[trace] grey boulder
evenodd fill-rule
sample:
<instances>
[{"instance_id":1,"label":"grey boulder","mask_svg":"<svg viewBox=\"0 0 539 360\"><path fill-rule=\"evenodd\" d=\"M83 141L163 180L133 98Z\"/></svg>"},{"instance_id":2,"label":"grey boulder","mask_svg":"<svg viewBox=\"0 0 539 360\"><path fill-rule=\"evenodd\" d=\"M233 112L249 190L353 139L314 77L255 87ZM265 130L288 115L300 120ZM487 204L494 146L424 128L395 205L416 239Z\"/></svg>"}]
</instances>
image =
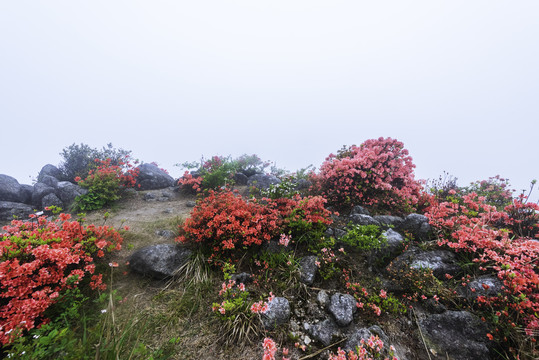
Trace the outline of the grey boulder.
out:
<instances>
[{"instance_id":1,"label":"grey boulder","mask_svg":"<svg viewBox=\"0 0 539 360\"><path fill-rule=\"evenodd\" d=\"M300 281L305 284L310 285L314 283L315 278L318 268L316 264L317 258L316 256L307 256L299 259L300 271Z\"/></svg>"},{"instance_id":2,"label":"grey boulder","mask_svg":"<svg viewBox=\"0 0 539 360\"><path fill-rule=\"evenodd\" d=\"M37 207L41 207L42 205L42 199L47 195L55 192L55 188L54 188L43 183L37 182L34 186L32 194L32 205L36 206Z\"/></svg>"},{"instance_id":3,"label":"grey boulder","mask_svg":"<svg viewBox=\"0 0 539 360\"><path fill-rule=\"evenodd\" d=\"M291 314L289 301L283 297L276 297L268 303L268 310L263 314L262 319L263 324L266 329L273 329L282 324L286 323L289 319Z\"/></svg>"},{"instance_id":4,"label":"grey boulder","mask_svg":"<svg viewBox=\"0 0 539 360\"><path fill-rule=\"evenodd\" d=\"M410 214L404 219L403 223L399 226L399 230L406 231L410 232L417 240L428 240L430 236L431 232L431 227L428 221L428 219L425 215L415 214Z\"/></svg>"},{"instance_id":5,"label":"grey boulder","mask_svg":"<svg viewBox=\"0 0 539 360\"><path fill-rule=\"evenodd\" d=\"M59 181L55 193L58 197L64 204L67 208L75 201L76 197L87 193L89 191L79 186L67 181Z\"/></svg>"},{"instance_id":6,"label":"grey boulder","mask_svg":"<svg viewBox=\"0 0 539 360\"><path fill-rule=\"evenodd\" d=\"M159 244L142 248L133 253L129 259L129 266L131 270L140 274L150 276L157 279L162 279L174 276L176 272L189 258L191 254L191 251L179 245L171 244Z\"/></svg>"},{"instance_id":7,"label":"grey boulder","mask_svg":"<svg viewBox=\"0 0 539 360\"><path fill-rule=\"evenodd\" d=\"M64 206L62 202L54 193L51 193L43 197L41 207L44 208L52 206L62 207Z\"/></svg>"},{"instance_id":8,"label":"grey boulder","mask_svg":"<svg viewBox=\"0 0 539 360\"><path fill-rule=\"evenodd\" d=\"M22 187L16 179L8 175L0 174L0 201L19 202L24 202L24 198L25 198Z\"/></svg>"},{"instance_id":9,"label":"grey boulder","mask_svg":"<svg viewBox=\"0 0 539 360\"><path fill-rule=\"evenodd\" d=\"M39 182L43 182L44 175L45 176L50 176L60 180L64 178L64 176L61 171L56 166L49 164L45 164L47 165L43 166L38 175L37 181Z\"/></svg>"},{"instance_id":10,"label":"grey boulder","mask_svg":"<svg viewBox=\"0 0 539 360\"><path fill-rule=\"evenodd\" d=\"M431 270L436 278L443 280L445 279L445 273L453 276L457 275L463 269L458 265L456 256L452 251L443 250L423 251L417 248L412 248L403 253L393 260L393 262L386 268L390 272L398 272L403 270L405 271L409 268L417 270Z\"/></svg>"},{"instance_id":11,"label":"grey boulder","mask_svg":"<svg viewBox=\"0 0 539 360\"><path fill-rule=\"evenodd\" d=\"M441 357L445 359L446 355L450 358L456 360L481 359L486 360L491 358L488 343L487 334L488 330L485 324L477 317L466 311L447 311L441 314L437 314L429 315L425 318L419 321L419 325L427 341L427 345L435 350Z\"/></svg>"},{"instance_id":12,"label":"grey boulder","mask_svg":"<svg viewBox=\"0 0 539 360\"><path fill-rule=\"evenodd\" d=\"M247 185L251 187L251 186L261 190L265 190L269 188L271 184L272 185L276 185L281 183L281 180L276 177L272 175L260 174L251 175L248 179Z\"/></svg>"},{"instance_id":13,"label":"grey boulder","mask_svg":"<svg viewBox=\"0 0 539 360\"><path fill-rule=\"evenodd\" d=\"M139 172L137 179L137 183L134 187L138 190L150 190L161 189L174 186L174 179L164 171L153 164L147 163L138 166Z\"/></svg>"},{"instance_id":14,"label":"grey boulder","mask_svg":"<svg viewBox=\"0 0 539 360\"><path fill-rule=\"evenodd\" d=\"M4 201L0 201L0 220L13 220L15 216L20 219L25 219L34 212L34 208L31 206L26 204L14 202Z\"/></svg>"},{"instance_id":15,"label":"grey boulder","mask_svg":"<svg viewBox=\"0 0 539 360\"><path fill-rule=\"evenodd\" d=\"M326 320L313 324L306 323L303 325L305 330L311 337L319 342L325 346L329 346L332 342L333 337L339 335L339 329L336 323L331 319L326 319Z\"/></svg>"},{"instance_id":16,"label":"grey boulder","mask_svg":"<svg viewBox=\"0 0 539 360\"><path fill-rule=\"evenodd\" d=\"M337 293L331 296L330 302L328 307L328 311L332 314L337 324L342 327L349 325L353 320L353 314L357 311L356 300L351 294L345 294Z\"/></svg>"},{"instance_id":17,"label":"grey boulder","mask_svg":"<svg viewBox=\"0 0 539 360\"><path fill-rule=\"evenodd\" d=\"M354 214L350 215L350 220L353 224L358 225L372 225L381 226L380 222L376 220L372 217L368 215L362 214Z\"/></svg>"},{"instance_id":18,"label":"grey boulder","mask_svg":"<svg viewBox=\"0 0 539 360\"><path fill-rule=\"evenodd\" d=\"M480 296L493 297L498 296L502 291L503 282L500 279L493 275L484 275L472 281L465 287L459 287L457 291L458 291L459 295L463 296L470 300L473 300Z\"/></svg>"}]
</instances>

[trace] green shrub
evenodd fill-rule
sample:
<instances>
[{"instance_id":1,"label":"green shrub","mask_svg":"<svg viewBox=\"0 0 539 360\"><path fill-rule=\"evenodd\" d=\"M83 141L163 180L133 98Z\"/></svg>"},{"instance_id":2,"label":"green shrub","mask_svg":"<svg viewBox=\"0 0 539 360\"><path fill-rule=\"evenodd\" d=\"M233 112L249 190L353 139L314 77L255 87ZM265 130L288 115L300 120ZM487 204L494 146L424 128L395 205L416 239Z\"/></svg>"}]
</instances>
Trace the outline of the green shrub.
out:
<instances>
[{"instance_id":1,"label":"green shrub","mask_svg":"<svg viewBox=\"0 0 539 360\"><path fill-rule=\"evenodd\" d=\"M119 165L113 165L111 159L107 159L103 161L96 159L97 167L95 170L90 170L88 175L84 180L77 176L75 179L81 187L88 189L88 193L77 197L75 201L75 207L81 211L86 211L99 209L121 198L120 193L123 189L135 186L137 177L139 173L139 169L134 167L127 159L119 162Z\"/></svg>"},{"instance_id":2,"label":"green shrub","mask_svg":"<svg viewBox=\"0 0 539 360\"><path fill-rule=\"evenodd\" d=\"M120 148L116 150L110 142L106 147L104 147L100 150L96 148L92 148L85 144L76 145L75 143L65 148L64 148L60 154L62 156L63 160L59 167L63 174L65 180L73 182L76 177L85 178L91 169L95 169L97 166L95 162L96 159L103 161L107 159L111 159L111 165L119 165L121 161L131 156L131 151L125 150Z\"/></svg>"},{"instance_id":3,"label":"green shrub","mask_svg":"<svg viewBox=\"0 0 539 360\"><path fill-rule=\"evenodd\" d=\"M374 225L350 225L348 228L348 232L339 240L355 248L364 251L372 250L373 249L377 249L387 242L387 238L382 235L382 231L378 226Z\"/></svg>"}]
</instances>

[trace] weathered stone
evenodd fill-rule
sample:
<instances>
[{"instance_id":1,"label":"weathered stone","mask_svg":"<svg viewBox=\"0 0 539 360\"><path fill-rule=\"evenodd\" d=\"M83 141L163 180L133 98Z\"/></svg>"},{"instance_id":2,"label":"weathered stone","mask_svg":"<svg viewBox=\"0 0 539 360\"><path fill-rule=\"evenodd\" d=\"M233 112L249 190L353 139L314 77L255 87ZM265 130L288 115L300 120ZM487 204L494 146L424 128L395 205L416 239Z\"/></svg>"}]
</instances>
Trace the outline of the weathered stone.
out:
<instances>
[{"instance_id":1,"label":"weathered stone","mask_svg":"<svg viewBox=\"0 0 539 360\"><path fill-rule=\"evenodd\" d=\"M159 244L142 248L133 253L129 259L129 266L132 271L145 275L148 275L158 279L166 278L174 276L176 272L188 259L191 254L191 251L181 246L173 244Z\"/></svg>"},{"instance_id":2,"label":"weathered stone","mask_svg":"<svg viewBox=\"0 0 539 360\"><path fill-rule=\"evenodd\" d=\"M337 239L338 239L346 235L346 231L345 231L341 229L332 227L328 227L325 233L325 235L330 237L332 236Z\"/></svg>"},{"instance_id":3,"label":"weathered stone","mask_svg":"<svg viewBox=\"0 0 539 360\"><path fill-rule=\"evenodd\" d=\"M56 188L58 184L59 180L49 175L45 175L42 177L42 181L39 181L42 183L53 188Z\"/></svg>"},{"instance_id":4,"label":"weathered stone","mask_svg":"<svg viewBox=\"0 0 539 360\"><path fill-rule=\"evenodd\" d=\"M378 336L384 343L386 348L390 347L389 346L389 338L384 332L378 325L374 325L368 328L354 328L347 332L346 336L348 340L344 344L343 349L348 352L349 351L355 351L355 349L361 345L361 340L367 341L372 336Z\"/></svg>"},{"instance_id":5,"label":"weathered stone","mask_svg":"<svg viewBox=\"0 0 539 360\"><path fill-rule=\"evenodd\" d=\"M44 208L52 206L56 206L62 208L64 206L62 202L54 193L50 193L43 197L41 207Z\"/></svg>"},{"instance_id":6,"label":"weathered stone","mask_svg":"<svg viewBox=\"0 0 539 360\"><path fill-rule=\"evenodd\" d=\"M37 207L41 207L42 205L42 199L47 195L55 192L54 188L43 183L42 183L37 182L34 186L33 192L32 195L32 204Z\"/></svg>"},{"instance_id":7,"label":"weathered stone","mask_svg":"<svg viewBox=\"0 0 539 360\"><path fill-rule=\"evenodd\" d=\"M351 294L347 294L335 293L331 298L330 303L328 307L328 311L333 315L337 324L342 327L349 325L353 320L353 314L357 311L356 300Z\"/></svg>"},{"instance_id":8,"label":"weathered stone","mask_svg":"<svg viewBox=\"0 0 539 360\"><path fill-rule=\"evenodd\" d=\"M43 182L44 175L45 176L51 176L57 179L58 180L62 180L64 176L63 175L61 171L55 166L50 164L46 164L48 165L43 166L38 175L37 182Z\"/></svg>"},{"instance_id":9,"label":"weathered stone","mask_svg":"<svg viewBox=\"0 0 539 360\"><path fill-rule=\"evenodd\" d=\"M146 201L156 200L157 197L155 193L151 192L149 192L144 194L143 199Z\"/></svg>"},{"instance_id":10,"label":"weathered stone","mask_svg":"<svg viewBox=\"0 0 539 360\"><path fill-rule=\"evenodd\" d=\"M81 187L68 181L59 181L55 193L60 199L64 204L64 206L68 207L75 201L76 197L87 193L89 191Z\"/></svg>"},{"instance_id":11,"label":"weathered stone","mask_svg":"<svg viewBox=\"0 0 539 360\"><path fill-rule=\"evenodd\" d=\"M396 228L398 228L403 224L404 220L402 217L387 215L376 215L372 217L377 221L385 228L392 226Z\"/></svg>"},{"instance_id":12,"label":"weathered stone","mask_svg":"<svg viewBox=\"0 0 539 360\"><path fill-rule=\"evenodd\" d=\"M27 216L34 212L34 208L29 205L16 202L0 201L0 220L13 220L14 216L20 219L25 219L29 217Z\"/></svg>"},{"instance_id":13,"label":"weathered stone","mask_svg":"<svg viewBox=\"0 0 539 360\"><path fill-rule=\"evenodd\" d=\"M138 165L139 173L137 180L137 185L134 187L139 190L148 190L161 189L169 187L174 186L174 179L163 170L157 167L156 165L148 163Z\"/></svg>"},{"instance_id":14,"label":"weathered stone","mask_svg":"<svg viewBox=\"0 0 539 360\"><path fill-rule=\"evenodd\" d=\"M411 232L410 233L414 236L416 240L428 240L430 236L431 232L431 228L429 224L428 219L426 216L419 214L409 214L404 220L404 222L400 225L399 230Z\"/></svg>"},{"instance_id":15,"label":"weathered stone","mask_svg":"<svg viewBox=\"0 0 539 360\"><path fill-rule=\"evenodd\" d=\"M447 311L441 314L430 315L418 322L427 341L427 346L433 349L445 359L446 353L448 357L455 360L484 359L486 360L491 358L488 344L488 339L486 335L488 330L485 324L479 319L467 311Z\"/></svg>"},{"instance_id":16,"label":"weathered stone","mask_svg":"<svg viewBox=\"0 0 539 360\"><path fill-rule=\"evenodd\" d=\"M282 297L276 297L268 303L268 310L263 313L262 320L263 324L266 329L273 329L280 325L285 323L289 320L290 316L290 306L289 302L286 298Z\"/></svg>"},{"instance_id":17,"label":"weathered stone","mask_svg":"<svg viewBox=\"0 0 539 360\"><path fill-rule=\"evenodd\" d=\"M22 184L21 185L21 189L22 201L20 202L30 205L32 205L32 199L33 187L32 185Z\"/></svg>"},{"instance_id":18,"label":"weathered stone","mask_svg":"<svg viewBox=\"0 0 539 360\"><path fill-rule=\"evenodd\" d=\"M494 275L485 275L478 278L472 281L465 287L458 287L458 291L460 295L472 300L476 299L480 296L493 297L498 295L502 290L503 282Z\"/></svg>"},{"instance_id":19,"label":"weathered stone","mask_svg":"<svg viewBox=\"0 0 539 360\"><path fill-rule=\"evenodd\" d=\"M368 215L362 214L353 214L351 215L350 216L350 220L353 224L358 225L375 225L380 226L380 223L372 217Z\"/></svg>"},{"instance_id":20,"label":"weathered stone","mask_svg":"<svg viewBox=\"0 0 539 360\"><path fill-rule=\"evenodd\" d=\"M324 308L326 307L330 300L328 293L324 290L320 290L317 295L317 301L321 307L322 306Z\"/></svg>"},{"instance_id":21,"label":"weathered stone","mask_svg":"<svg viewBox=\"0 0 539 360\"><path fill-rule=\"evenodd\" d=\"M231 280L235 281L237 284L241 283L245 284L249 283L253 281L253 278L251 274L244 272L240 273L231 275Z\"/></svg>"},{"instance_id":22,"label":"weathered stone","mask_svg":"<svg viewBox=\"0 0 539 360\"><path fill-rule=\"evenodd\" d=\"M241 185L239 186L247 185L248 181L248 177L244 174L240 172L239 172L234 175L234 180L236 185Z\"/></svg>"},{"instance_id":23,"label":"weathered stone","mask_svg":"<svg viewBox=\"0 0 539 360\"><path fill-rule=\"evenodd\" d=\"M449 274L453 276L457 275L462 270L457 262L456 255L452 252L444 250L423 251L417 248L412 248L400 255L388 266L387 270L393 272L410 268L419 270L422 269L431 269L435 277L439 279L445 279L445 274Z\"/></svg>"},{"instance_id":24,"label":"weathered stone","mask_svg":"<svg viewBox=\"0 0 539 360\"><path fill-rule=\"evenodd\" d=\"M276 177L272 175L260 174L256 174L249 177L247 185L251 187L254 187L258 189L264 190L268 189L270 185L276 185L281 183L281 180Z\"/></svg>"},{"instance_id":25,"label":"weathered stone","mask_svg":"<svg viewBox=\"0 0 539 360\"><path fill-rule=\"evenodd\" d=\"M24 202L25 197L22 190L21 186L18 181L14 178L8 175L0 174L0 201L17 202Z\"/></svg>"},{"instance_id":26,"label":"weathered stone","mask_svg":"<svg viewBox=\"0 0 539 360\"><path fill-rule=\"evenodd\" d=\"M339 335L339 329L336 323L331 319L327 319L323 321L315 324L304 323L304 327L305 331L314 339L319 342L325 346L329 346L332 342L332 338Z\"/></svg>"},{"instance_id":27,"label":"weathered stone","mask_svg":"<svg viewBox=\"0 0 539 360\"><path fill-rule=\"evenodd\" d=\"M312 285L314 282L318 268L316 264L317 258L316 256L307 256L299 259L300 271L300 281L305 284Z\"/></svg>"},{"instance_id":28,"label":"weathered stone","mask_svg":"<svg viewBox=\"0 0 539 360\"><path fill-rule=\"evenodd\" d=\"M401 253L404 248L404 243L405 239L401 234L397 232L392 229L388 229L381 234L386 238L386 242L382 244L381 248L371 251L369 258L369 262L377 267L382 267L386 266L389 262Z\"/></svg>"},{"instance_id":29,"label":"weathered stone","mask_svg":"<svg viewBox=\"0 0 539 360\"><path fill-rule=\"evenodd\" d=\"M438 314L442 313L446 311L447 311L447 307L438 301L432 298L430 298L423 302L423 306L428 312Z\"/></svg>"},{"instance_id":30,"label":"weathered stone","mask_svg":"<svg viewBox=\"0 0 539 360\"><path fill-rule=\"evenodd\" d=\"M301 190L305 190L309 189L312 185L312 182L306 179L299 179L295 184L295 189L299 191Z\"/></svg>"}]
</instances>

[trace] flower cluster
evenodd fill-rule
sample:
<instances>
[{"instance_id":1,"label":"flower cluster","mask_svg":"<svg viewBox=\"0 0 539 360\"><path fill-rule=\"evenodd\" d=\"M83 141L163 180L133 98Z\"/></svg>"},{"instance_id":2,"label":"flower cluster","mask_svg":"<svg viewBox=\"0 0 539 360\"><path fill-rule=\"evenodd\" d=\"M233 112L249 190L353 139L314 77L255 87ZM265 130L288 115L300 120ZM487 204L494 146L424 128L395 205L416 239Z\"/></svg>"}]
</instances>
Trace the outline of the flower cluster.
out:
<instances>
[{"instance_id":1,"label":"flower cluster","mask_svg":"<svg viewBox=\"0 0 539 360\"><path fill-rule=\"evenodd\" d=\"M228 283L223 281L219 295L224 297L224 300L220 303L214 303L212 307L213 312L218 312L222 315L227 315L227 312L233 312L239 309L244 309L246 301L249 294L246 290L245 285L241 282L238 286L234 280L229 280Z\"/></svg>"},{"instance_id":2,"label":"flower cluster","mask_svg":"<svg viewBox=\"0 0 539 360\"><path fill-rule=\"evenodd\" d=\"M421 186L414 178L413 170L415 166L402 142L389 138L380 138L366 141L358 147L354 145L341 149L337 155L331 154L322 165L318 176L314 179L318 189L328 200L329 204L342 208L349 208L356 204L368 205L373 209L380 212L389 211L393 213L405 213L413 211L414 207L418 202Z\"/></svg>"},{"instance_id":3,"label":"flower cluster","mask_svg":"<svg viewBox=\"0 0 539 360\"><path fill-rule=\"evenodd\" d=\"M297 194L290 198L279 198L272 201L268 199L269 204L273 206L278 212L282 219L283 231L288 233L295 237L300 238L304 237L310 233L315 233L320 236L327 227L332 224L331 212L325 208L326 200L320 196L313 196L303 197Z\"/></svg>"},{"instance_id":4,"label":"flower cluster","mask_svg":"<svg viewBox=\"0 0 539 360\"><path fill-rule=\"evenodd\" d=\"M202 189L202 184L203 178L199 176L193 176L189 171L185 171L185 172L182 177L178 181L178 187L179 185L182 190L188 189L188 191L193 192L200 192Z\"/></svg>"},{"instance_id":5,"label":"flower cluster","mask_svg":"<svg viewBox=\"0 0 539 360\"><path fill-rule=\"evenodd\" d=\"M300 234L314 230L322 231L331 223L330 212L324 208L324 200L320 197L314 197L302 198L298 196L292 199L279 199L275 200L265 199L259 202L255 199L247 201L236 193L229 190L218 192L210 190L208 196L199 202L181 228L182 235L175 239L179 242L192 242L201 243L211 249L213 256L224 254L233 255L235 250L242 249L248 249L253 246L259 246L264 242L268 242L279 234L288 233L294 236L299 229L304 230ZM281 238L282 244L287 244L291 239L290 235Z\"/></svg>"},{"instance_id":6,"label":"flower cluster","mask_svg":"<svg viewBox=\"0 0 539 360\"><path fill-rule=\"evenodd\" d=\"M82 211L99 209L106 205L119 199L119 194L122 189L135 187L137 178L140 170L134 166L126 156L117 165L113 164L110 158L105 160L95 159L97 167L90 170L86 178L82 180L79 176L74 179L80 186L88 189L88 193L77 198L77 205Z\"/></svg>"},{"instance_id":7,"label":"flower cluster","mask_svg":"<svg viewBox=\"0 0 539 360\"><path fill-rule=\"evenodd\" d=\"M270 338L265 338L263 342L263 346L264 352L262 359L263 360L276 360L275 356L278 350L277 346L274 340ZM282 356L283 354L282 360L288 360L290 359L286 357L288 354L288 349L283 347L282 352Z\"/></svg>"},{"instance_id":8,"label":"flower cluster","mask_svg":"<svg viewBox=\"0 0 539 360\"><path fill-rule=\"evenodd\" d=\"M433 205L426 214L431 224L437 229L439 239L438 244L468 254L482 272L494 272L504 283L502 293L492 297L480 296L477 301L499 311L498 320L513 327L519 325L529 333L537 332L539 303L539 276L537 269L539 254L539 242L531 237L537 237L539 214L539 205L531 203L524 203L526 199L518 198L500 212L495 206L487 204L485 198L472 193L462 196L455 195L453 201ZM501 321L500 316L505 319Z\"/></svg>"},{"instance_id":9,"label":"flower cluster","mask_svg":"<svg viewBox=\"0 0 539 360\"><path fill-rule=\"evenodd\" d=\"M190 217L186 220L180 230L185 234L175 239L179 242L191 242L201 243L211 249L212 255L225 254L232 255L236 248L248 248L254 245L259 245L270 240L279 233L279 225L280 221L278 213L254 200L249 202L234 192L228 190L221 192L210 191L208 196L200 201L193 210Z\"/></svg>"},{"instance_id":10,"label":"flower cluster","mask_svg":"<svg viewBox=\"0 0 539 360\"><path fill-rule=\"evenodd\" d=\"M287 247L288 246L291 239L291 235L281 234L281 235L279 239L279 244L285 247Z\"/></svg>"},{"instance_id":11,"label":"flower cluster","mask_svg":"<svg viewBox=\"0 0 539 360\"><path fill-rule=\"evenodd\" d=\"M330 354L329 360L368 360L372 359L397 360L394 354L395 349L391 345L387 355L384 355L384 344L382 340L376 335L371 335L366 342L363 338L360 342L360 346L357 347L356 351L350 351L347 353L339 347L337 354Z\"/></svg>"},{"instance_id":12,"label":"flower cluster","mask_svg":"<svg viewBox=\"0 0 539 360\"><path fill-rule=\"evenodd\" d=\"M253 303L250 309L252 313L262 313L262 314L268 311L269 307L269 303L274 300L275 296L270 292L270 296L267 299L267 301L261 301Z\"/></svg>"},{"instance_id":13,"label":"flower cluster","mask_svg":"<svg viewBox=\"0 0 539 360\"><path fill-rule=\"evenodd\" d=\"M86 226L76 221L70 221L70 214L60 214L58 220L50 221L43 216L31 215L33 221L14 220L10 225L2 227L5 232L0 235L0 319L0 343L8 344L24 332L48 321L43 314L58 298L64 290L77 286L89 276L89 283L92 288L104 289L101 274L95 274L94 256L103 257L105 251L120 250L122 239L119 233L111 227L90 225Z\"/></svg>"},{"instance_id":14,"label":"flower cluster","mask_svg":"<svg viewBox=\"0 0 539 360\"><path fill-rule=\"evenodd\" d=\"M385 312L397 314L406 313L406 307L396 298L392 295L387 293L385 289L380 289L378 293L373 291L369 291L358 282L351 282L349 270L343 269L343 278L345 282L345 286L357 300L356 304L357 308L365 312L368 309L377 316L381 316L383 311Z\"/></svg>"},{"instance_id":15,"label":"flower cluster","mask_svg":"<svg viewBox=\"0 0 539 360\"><path fill-rule=\"evenodd\" d=\"M257 173L263 173L265 168L270 165L268 162L262 162L258 156L254 155L244 155L232 161L231 157L214 156L207 160L202 159L199 163L185 163L180 166L190 169L195 169L194 174L186 171L183 176L178 182L178 184L182 190L195 193L206 190L216 190L234 184L234 175L239 172L247 176Z\"/></svg>"}]
</instances>

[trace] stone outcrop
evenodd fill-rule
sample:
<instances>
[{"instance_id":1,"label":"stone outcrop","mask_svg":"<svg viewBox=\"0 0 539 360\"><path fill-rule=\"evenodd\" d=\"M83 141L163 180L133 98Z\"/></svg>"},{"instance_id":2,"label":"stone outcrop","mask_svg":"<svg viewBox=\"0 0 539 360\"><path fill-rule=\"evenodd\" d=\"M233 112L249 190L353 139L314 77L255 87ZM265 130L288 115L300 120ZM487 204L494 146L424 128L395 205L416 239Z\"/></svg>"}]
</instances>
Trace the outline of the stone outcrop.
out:
<instances>
[{"instance_id":1,"label":"stone outcrop","mask_svg":"<svg viewBox=\"0 0 539 360\"><path fill-rule=\"evenodd\" d=\"M349 294L344 294L338 293L331 296L330 302L328 306L328 312L333 315L336 323L341 327L349 325L353 320L353 314L357 311L356 300L353 296Z\"/></svg>"},{"instance_id":2,"label":"stone outcrop","mask_svg":"<svg viewBox=\"0 0 539 360\"><path fill-rule=\"evenodd\" d=\"M280 325L287 323L290 317L291 311L289 302L286 298L282 297L276 297L268 303L268 310L263 314L262 319L263 324L266 329L273 329Z\"/></svg>"},{"instance_id":3,"label":"stone outcrop","mask_svg":"<svg viewBox=\"0 0 539 360\"><path fill-rule=\"evenodd\" d=\"M446 353L450 359L458 360L479 359L487 360L491 358L488 343L487 334L488 330L485 324L478 318L466 311L447 311L441 314L428 315L423 319L418 322L427 341L427 346L432 349L431 352L440 354L440 358L446 359Z\"/></svg>"},{"instance_id":4,"label":"stone outcrop","mask_svg":"<svg viewBox=\"0 0 539 360\"><path fill-rule=\"evenodd\" d=\"M417 270L425 269L426 270L432 270L435 277L439 279L445 279L445 273L453 276L457 275L462 270L458 264L457 259L454 253L446 250L423 251L417 248L412 248L403 253L393 260L387 269L390 272L397 272L403 270L405 271L409 268Z\"/></svg>"},{"instance_id":5,"label":"stone outcrop","mask_svg":"<svg viewBox=\"0 0 539 360\"><path fill-rule=\"evenodd\" d=\"M300 271L300 281L308 285L312 285L315 279L318 268L316 264L317 258L316 256L307 256L299 259Z\"/></svg>"},{"instance_id":6,"label":"stone outcrop","mask_svg":"<svg viewBox=\"0 0 539 360\"><path fill-rule=\"evenodd\" d=\"M137 169L139 169L139 174L137 178L137 182L134 189L141 190L152 190L161 189L174 186L174 179L163 170L153 164L149 163L138 165Z\"/></svg>"},{"instance_id":7,"label":"stone outcrop","mask_svg":"<svg viewBox=\"0 0 539 360\"><path fill-rule=\"evenodd\" d=\"M129 259L129 266L131 270L137 273L159 279L164 279L174 276L177 271L188 259L191 254L191 251L179 245L171 244L158 244L141 248L131 255Z\"/></svg>"},{"instance_id":8,"label":"stone outcrop","mask_svg":"<svg viewBox=\"0 0 539 360\"><path fill-rule=\"evenodd\" d=\"M262 189L264 190L268 189L270 185L276 185L282 182L281 181L281 180L276 177L272 175L258 174L257 174L250 176L248 179L247 185L251 187L254 187L258 189Z\"/></svg>"}]
</instances>

